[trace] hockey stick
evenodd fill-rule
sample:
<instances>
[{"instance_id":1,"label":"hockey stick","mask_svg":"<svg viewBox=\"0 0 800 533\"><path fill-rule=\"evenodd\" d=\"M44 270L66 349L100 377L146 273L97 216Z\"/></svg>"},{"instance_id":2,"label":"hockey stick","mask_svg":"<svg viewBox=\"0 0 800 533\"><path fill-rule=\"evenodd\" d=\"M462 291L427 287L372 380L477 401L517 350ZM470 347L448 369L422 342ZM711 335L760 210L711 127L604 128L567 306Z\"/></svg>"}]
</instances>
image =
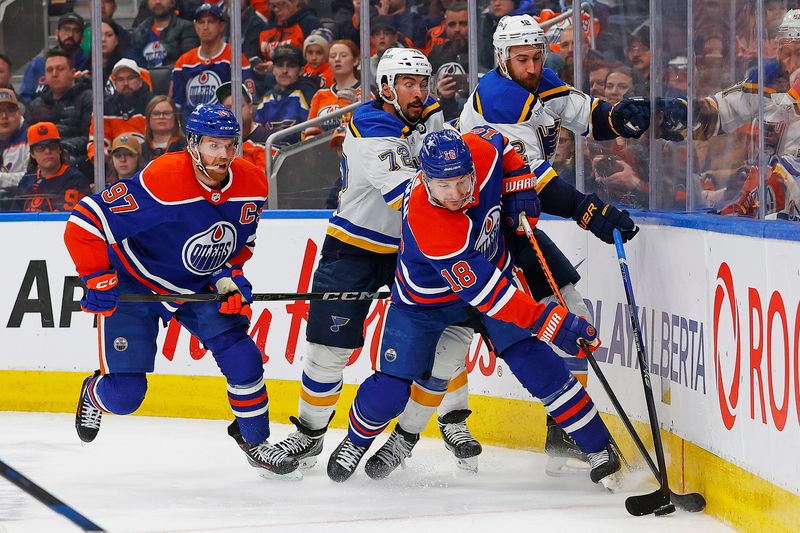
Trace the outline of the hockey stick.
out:
<instances>
[{"instance_id":1,"label":"hockey stick","mask_svg":"<svg viewBox=\"0 0 800 533\"><path fill-rule=\"evenodd\" d=\"M287 301L310 300L334 300L357 301L372 300L388 298L391 294L390 292L348 291L342 292L283 293L253 293L253 301ZM215 293L197 293L193 294L124 294L119 297L120 301L129 302L195 302L218 301L225 299L223 295Z\"/></svg>"},{"instance_id":2,"label":"hockey stick","mask_svg":"<svg viewBox=\"0 0 800 533\"><path fill-rule=\"evenodd\" d=\"M671 491L669 486L663 446L648 368L647 360L644 347L630 275L621 235L618 229L613 229L613 235L628 305L628 312L633 332L649 418L660 477L660 489L652 494L628 499L639 498L631 504L639 509L646 508L649 504L646 499L658 500L663 499L665 495L676 505L681 509L692 512L698 512L704 510L706 503L704 498L700 493L677 494Z\"/></svg>"},{"instance_id":3,"label":"hockey stick","mask_svg":"<svg viewBox=\"0 0 800 533\"><path fill-rule=\"evenodd\" d=\"M97 525L70 506L66 504L19 472L1 460L0 461L0 475L45 505L53 511L63 516L81 528L85 531L106 531Z\"/></svg>"},{"instance_id":4,"label":"hockey stick","mask_svg":"<svg viewBox=\"0 0 800 533\"><path fill-rule=\"evenodd\" d=\"M601 384L634 442L650 467L656 479L660 481L661 477L647 450L617 398L584 339L580 343L583 354L588 360ZM669 494L663 495L657 491L658 498L654 498L650 495L630 497L626 499L626 508L630 514L637 516L654 513L661 515L674 512L675 508L670 501ZM542 253L526 215L523 212L520 216L520 222L523 227L550 287L560 304L566 308L566 303Z\"/></svg>"}]
</instances>

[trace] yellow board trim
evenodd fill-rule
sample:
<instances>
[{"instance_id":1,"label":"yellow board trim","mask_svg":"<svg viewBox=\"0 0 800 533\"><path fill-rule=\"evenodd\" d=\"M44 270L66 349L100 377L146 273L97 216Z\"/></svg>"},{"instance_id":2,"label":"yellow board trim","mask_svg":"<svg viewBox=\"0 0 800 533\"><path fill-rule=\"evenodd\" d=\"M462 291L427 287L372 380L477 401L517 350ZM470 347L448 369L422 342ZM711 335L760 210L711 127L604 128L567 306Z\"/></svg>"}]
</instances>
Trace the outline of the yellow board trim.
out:
<instances>
[{"instance_id":1,"label":"yellow board trim","mask_svg":"<svg viewBox=\"0 0 800 533\"><path fill-rule=\"evenodd\" d=\"M800 519L800 496L778 487L673 434L661 430L669 463L670 484L675 492L698 491L704 495L708 504L706 512L741 531L795 532ZM136 415L232 420L224 378L152 374L148 376L148 394ZM483 444L542 451L545 435L545 412L540 403L470 395L470 408L474 413L469 420L470 430ZM81 384L88 373L33 371L1 371L0 376L0 411L54 412L74 413ZM296 415L300 382L286 380L268 380L271 420L284 424L290 415ZM633 444L617 417L604 413L603 417L629 461L640 463ZM345 385L332 427L347 427L348 408L355 395L357 385ZM651 442L649 426L634 421L637 430L647 445ZM438 438L439 431L434 419L423 434Z\"/></svg>"},{"instance_id":2,"label":"yellow board trim","mask_svg":"<svg viewBox=\"0 0 800 533\"><path fill-rule=\"evenodd\" d=\"M341 241L356 247L381 254L392 254L397 253L397 247L385 246L376 244L365 239L358 238L349 234L338 228L328 225L327 234Z\"/></svg>"}]
</instances>

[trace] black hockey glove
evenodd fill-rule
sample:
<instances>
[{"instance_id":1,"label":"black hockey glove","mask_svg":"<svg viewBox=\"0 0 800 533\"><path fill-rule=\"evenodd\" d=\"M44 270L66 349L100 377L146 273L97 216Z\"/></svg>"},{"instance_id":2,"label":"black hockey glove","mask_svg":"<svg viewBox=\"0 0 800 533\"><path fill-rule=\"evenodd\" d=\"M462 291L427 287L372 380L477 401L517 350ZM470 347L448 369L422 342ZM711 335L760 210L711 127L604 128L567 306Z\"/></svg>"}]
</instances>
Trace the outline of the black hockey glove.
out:
<instances>
[{"instance_id":1,"label":"black hockey glove","mask_svg":"<svg viewBox=\"0 0 800 533\"><path fill-rule=\"evenodd\" d=\"M685 139L688 119L688 106L687 101L683 98L659 98L656 99L656 110L658 114L662 115L662 120L655 137L671 141L678 142Z\"/></svg>"},{"instance_id":2,"label":"black hockey glove","mask_svg":"<svg viewBox=\"0 0 800 533\"><path fill-rule=\"evenodd\" d=\"M623 242L627 242L635 236L639 229L634 223L626 210L620 210L610 204L606 204L595 194L589 194L575 212L572 217L578 224L582 228L590 231L602 241L609 244L614 244L613 229L619 229Z\"/></svg>"},{"instance_id":3,"label":"black hockey glove","mask_svg":"<svg viewBox=\"0 0 800 533\"><path fill-rule=\"evenodd\" d=\"M643 97L625 98L613 106L610 112L610 117L611 123L614 129L621 137L628 138L640 138L650 126L650 99Z\"/></svg>"}]
</instances>

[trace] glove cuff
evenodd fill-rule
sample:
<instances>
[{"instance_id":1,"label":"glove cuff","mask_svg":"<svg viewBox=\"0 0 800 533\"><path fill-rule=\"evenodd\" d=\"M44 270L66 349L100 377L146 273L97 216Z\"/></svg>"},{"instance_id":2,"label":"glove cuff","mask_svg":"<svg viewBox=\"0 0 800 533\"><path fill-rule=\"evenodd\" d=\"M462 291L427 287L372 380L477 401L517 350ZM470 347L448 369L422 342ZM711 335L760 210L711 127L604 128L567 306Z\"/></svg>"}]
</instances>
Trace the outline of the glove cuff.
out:
<instances>
[{"instance_id":1,"label":"glove cuff","mask_svg":"<svg viewBox=\"0 0 800 533\"><path fill-rule=\"evenodd\" d=\"M99 271L81 278L81 279L89 290L109 291L118 285L118 277L116 271L112 270L105 270L103 271Z\"/></svg>"},{"instance_id":2,"label":"glove cuff","mask_svg":"<svg viewBox=\"0 0 800 533\"><path fill-rule=\"evenodd\" d=\"M594 192L585 197L583 201L579 205L572 217L582 229L587 230L589 229L589 224L594 216L603 210L607 206Z\"/></svg>"}]
</instances>

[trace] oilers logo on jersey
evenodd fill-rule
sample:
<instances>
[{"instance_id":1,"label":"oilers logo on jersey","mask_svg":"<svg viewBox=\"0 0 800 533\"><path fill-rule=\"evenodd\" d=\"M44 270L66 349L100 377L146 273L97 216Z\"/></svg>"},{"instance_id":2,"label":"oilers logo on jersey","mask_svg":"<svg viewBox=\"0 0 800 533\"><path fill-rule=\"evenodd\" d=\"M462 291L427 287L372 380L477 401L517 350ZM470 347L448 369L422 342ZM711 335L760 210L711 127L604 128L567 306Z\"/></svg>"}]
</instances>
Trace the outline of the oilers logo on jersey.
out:
<instances>
[{"instance_id":1,"label":"oilers logo on jersey","mask_svg":"<svg viewBox=\"0 0 800 533\"><path fill-rule=\"evenodd\" d=\"M201 104L216 103L216 98L215 94L217 89L222 83L218 75L213 71L207 70L202 72L198 75L191 78L187 85L186 90L188 101L191 105L196 107Z\"/></svg>"},{"instance_id":2,"label":"oilers logo on jersey","mask_svg":"<svg viewBox=\"0 0 800 533\"><path fill-rule=\"evenodd\" d=\"M162 66L167 53L167 51L159 41L152 41L145 46L142 52L147 68L156 68Z\"/></svg>"},{"instance_id":3,"label":"oilers logo on jersey","mask_svg":"<svg viewBox=\"0 0 800 533\"><path fill-rule=\"evenodd\" d=\"M477 235L475 247L484 257L491 260L497 253L500 242L498 238L500 226L501 212L500 206L496 206L487 213L482 224L482 226Z\"/></svg>"},{"instance_id":4,"label":"oilers logo on jersey","mask_svg":"<svg viewBox=\"0 0 800 533\"><path fill-rule=\"evenodd\" d=\"M218 222L206 230L190 237L184 245L182 253L183 262L186 269L199 275L206 275L223 266L236 246L236 231L232 224L225 222Z\"/></svg>"}]
</instances>

